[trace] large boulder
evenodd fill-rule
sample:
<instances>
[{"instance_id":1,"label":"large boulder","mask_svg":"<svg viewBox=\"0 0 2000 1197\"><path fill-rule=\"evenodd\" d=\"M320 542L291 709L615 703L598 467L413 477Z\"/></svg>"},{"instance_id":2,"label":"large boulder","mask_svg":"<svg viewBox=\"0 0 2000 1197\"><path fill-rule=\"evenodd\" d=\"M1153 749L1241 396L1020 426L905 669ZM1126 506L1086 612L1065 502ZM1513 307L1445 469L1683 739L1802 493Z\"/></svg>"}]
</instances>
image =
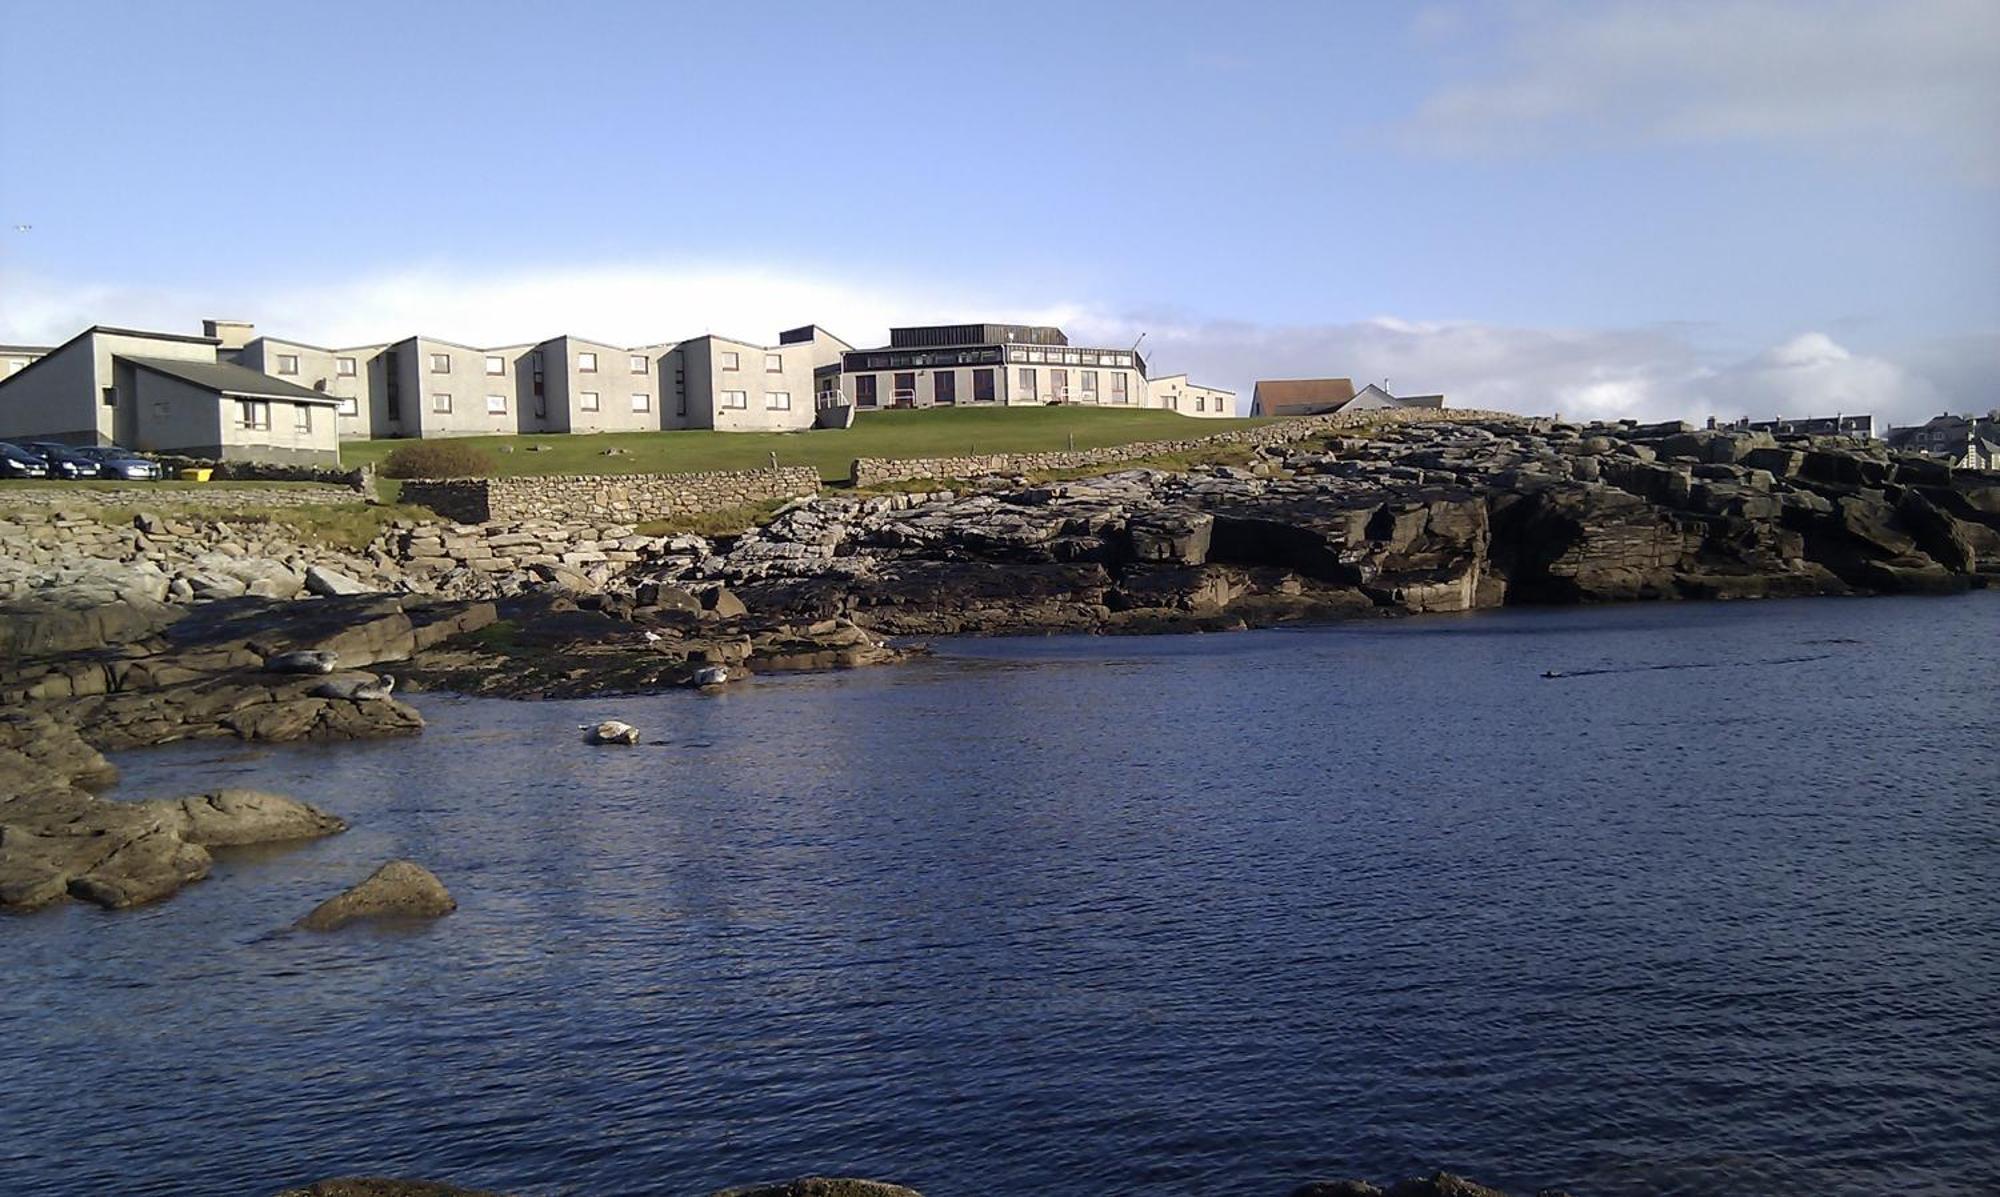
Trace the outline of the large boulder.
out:
<instances>
[{"instance_id":1,"label":"large boulder","mask_svg":"<svg viewBox=\"0 0 2000 1197\"><path fill-rule=\"evenodd\" d=\"M332 931L357 920L383 918L406 919L439 917L456 910L456 901L435 874L412 861L400 859L387 862L362 882L319 905L295 924L303 930Z\"/></svg>"},{"instance_id":2,"label":"large boulder","mask_svg":"<svg viewBox=\"0 0 2000 1197\"><path fill-rule=\"evenodd\" d=\"M1127 522L1127 530L1133 557L1140 562L1198 566L1207 562L1215 522L1214 517L1206 513L1170 511L1136 516Z\"/></svg>"},{"instance_id":3,"label":"large boulder","mask_svg":"<svg viewBox=\"0 0 2000 1197\"><path fill-rule=\"evenodd\" d=\"M338 571L319 565L311 565L306 571L304 578L304 589L312 594L327 597L349 596L370 593L374 588Z\"/></svg>"}]
</instances>

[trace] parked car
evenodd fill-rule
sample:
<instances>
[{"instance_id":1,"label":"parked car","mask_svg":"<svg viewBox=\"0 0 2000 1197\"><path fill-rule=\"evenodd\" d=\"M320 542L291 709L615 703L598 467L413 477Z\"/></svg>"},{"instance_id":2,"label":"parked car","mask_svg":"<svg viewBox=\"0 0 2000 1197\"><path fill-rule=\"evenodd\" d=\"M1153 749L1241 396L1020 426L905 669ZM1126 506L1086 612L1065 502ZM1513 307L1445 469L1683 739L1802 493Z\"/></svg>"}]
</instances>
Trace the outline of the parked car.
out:
<instances>
[{"instance_id":1,"label":"parked car","mask_svg":"<svg viewBox=\"0 0 2000 1197\"><path fill-rule=\"evenodd\" d=\"M99 464L101 477L131 480L160 480L165 474L159 463L129 450L113 445L75 447L72 451L88 457Z\"/></svg>"},{"instance_id":2,"label":"parked car","mask_svg":"<svg viewBox=\"0 0 2000 1197\"><path fill-rule=\"evenodd\" d=\"M76 451L76 447L57 442L26 442L21 447L42 458L49 469L49 476L69 479L98 478L101 471L100 463L88 456Z\"/></svg>"},{"instance_id":3,"label":"parked car","mask_svg":"<svg viewBox=\"0 0 2000 1197\"><path fill-rule=\"evenodd\" d=\"M0 442L0 478L47 478L49 468L40 457L12 443Z\"/></svg>"}]
</instances>

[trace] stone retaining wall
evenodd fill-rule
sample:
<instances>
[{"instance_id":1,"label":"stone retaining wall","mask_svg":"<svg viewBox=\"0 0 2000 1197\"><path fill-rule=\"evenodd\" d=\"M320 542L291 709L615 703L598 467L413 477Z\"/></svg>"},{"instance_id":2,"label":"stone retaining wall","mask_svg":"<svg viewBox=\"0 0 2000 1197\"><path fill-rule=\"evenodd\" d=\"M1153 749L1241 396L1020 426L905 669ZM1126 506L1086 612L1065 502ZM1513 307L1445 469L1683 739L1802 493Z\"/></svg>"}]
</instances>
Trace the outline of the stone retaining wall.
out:
<instances>
[{"instance_id":1,"label":"stone retaining wall","mask_svg":"<svg viewBox=\"0 0 2000 1197\"><path fill-rule=\"evenodd\" d=\"M578 476L541 476L480 479L416 479L404 481L399 500L426 507L462 524L532 520L632 523L690 513L723 510L771 500L812 496L820 490L819 472L809 467L784 467L773 469L676 474L641 474Z\"/></svg>"},{"instance_id":2,"label":"stone retaining wall","mask_svg":"<svg viewBox=\"0 0 2000 1197\"><path fill-rule=\"evenodd\" d=\"M1152 457L1196 452L1235 445L1258 447L1290 443L1320 435L1385 424L1507 421L1521 423L1529 418L1511 413L1465 409L1403 409L1301 417L1259 426L1181 440L1140 442L1092 449L914 459L856 458L851 467L852 484L859 487L932 479L960 479L996 475L1016 475L1111 465Z\"/></svg>"},{"instance_id":3,"label":"stone retaining wall","mask_svg":"<svg viewBox=\"0 0 2000 1197\"><path fill-rule=\"evenodd\" d=\"M221 511L357 503L362 499L353 489L333 485L257 486L163 486L151 483L105 483L88 481L62 485L11 485L0 482L0 511L82 509L109 507L152 508L176 508L193 507Z\"/></svg>"}]
</instances>

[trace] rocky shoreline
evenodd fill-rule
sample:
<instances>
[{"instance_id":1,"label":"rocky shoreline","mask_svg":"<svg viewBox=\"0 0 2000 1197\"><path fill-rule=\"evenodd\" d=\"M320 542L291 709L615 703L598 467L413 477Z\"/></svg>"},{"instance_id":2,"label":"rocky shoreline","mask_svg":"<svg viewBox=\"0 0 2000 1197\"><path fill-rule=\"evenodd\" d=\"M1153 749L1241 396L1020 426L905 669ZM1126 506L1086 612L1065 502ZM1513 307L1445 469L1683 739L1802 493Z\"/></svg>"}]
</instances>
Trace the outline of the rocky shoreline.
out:
<instances>
[{"instance_id":1,"label":"rocky shoreline","mask_svg":"<svg viewBox=\"0 0 2000 1197\"><path fill-rule=\"evenodd\" d=\"M57 827L132 842L155 823L92 796L110 780L99 752L214 736L269 742L417 734L423 718L388 690L435 689L516 698L573 698L689 687L709 693L759 673L890 664L921 650L891 637L1066 632L1117 633L1224 630L1299 621L1565 603L1964 591L2000 578L2000 478L1848 440L1646 426L1463 420L1264 445L1246 466L1126 471L1072 480L990 479L966 490L824 495L787 504L763 525L732 537L648 536L629 526L391 524L361 555L289 540L280 528L140 515L118 527L67 510L0 521L0 703L9 712L0 741L0 907L34 907L72 895L115 907L162 896L207 870L199 835L153 835L144 851L106 858L150 862L116 885L105 862L59 854L45 842ZM331 674L274 673L273 663L300 652L330 658Z\"/></svg>"}]
</instances>

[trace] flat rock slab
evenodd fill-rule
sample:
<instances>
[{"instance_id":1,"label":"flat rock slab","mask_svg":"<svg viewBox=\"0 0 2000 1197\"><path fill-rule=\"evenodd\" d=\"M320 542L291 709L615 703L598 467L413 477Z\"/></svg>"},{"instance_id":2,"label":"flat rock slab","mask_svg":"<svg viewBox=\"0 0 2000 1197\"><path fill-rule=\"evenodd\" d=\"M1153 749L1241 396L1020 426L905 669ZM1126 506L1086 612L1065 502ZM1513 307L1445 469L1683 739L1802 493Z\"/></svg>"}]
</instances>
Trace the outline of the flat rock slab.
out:
<instances>
[{"instance_id":1,"label":"flat rock slab","mask_svg":"<svg viewBox=\"0 0 2000 1197\"><path fill-rule=\"evenodd\" d=\"M33 909L72 897L114 910L159 900L208 875L212 863L209 848L313 838L346 830L342 820L294 799L254 791L226 789L203 795L135 803L103 801L79 790L48 791L33 803L0 802L0 907Z\"/></svg>"},{"instance_id":2,"label":"flat rock slab","mask_svg":"<svg viewBox=\"0 0 2000 1197\"><path fill-rule=\"evenodd\" d=\"M435 874L413 861L391 860L356 886L316 907L296 924L302 930L331 931L356 920L378 918L433 918L453 912L458 904Z\"/></svg>"}]
</instances>

